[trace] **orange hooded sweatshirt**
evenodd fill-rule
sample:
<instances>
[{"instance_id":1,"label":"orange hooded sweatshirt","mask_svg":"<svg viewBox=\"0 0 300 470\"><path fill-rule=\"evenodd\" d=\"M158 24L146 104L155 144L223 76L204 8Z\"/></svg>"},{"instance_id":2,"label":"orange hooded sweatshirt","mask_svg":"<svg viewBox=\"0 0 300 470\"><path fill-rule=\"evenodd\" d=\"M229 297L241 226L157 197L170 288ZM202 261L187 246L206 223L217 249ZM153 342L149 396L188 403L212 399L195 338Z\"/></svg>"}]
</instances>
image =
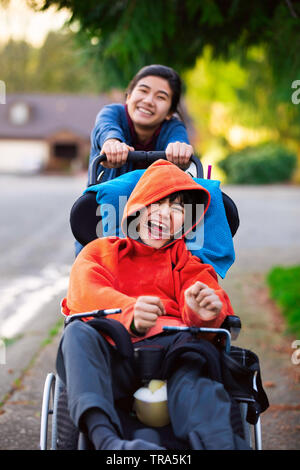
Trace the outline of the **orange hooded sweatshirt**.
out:
<instances>
[{"instance_id":1,"label":"orange hooded sweatshirt","mask_svg":"<svg viewBox=\"0 0 300 470\"><path fill-rule=\"evenodd\" d=\"M84 247L76 259L71 271L67 297L62 302L62 313L69 315L101 309L121 308L122 313L109 316L120 321L131 334L133 342L161 333L163 326L194 326L219 327L227 315L233 315L233 311L227 295L218 285L217 276L213 268L190 253L187 249L183 238L173 240L158 250L128 237L124 238L110 237L96 239ZM204 216L210 201L210 193L198 184L189 176L172 163L164 160L159 160L151 165L141 177L127 202L122 221L122 230L126 236L126 219L134 214L139 210L179 190L191 190L198 195L197 200L205 205ZM204 321L185 303L184 294L185 290L198 280L213 288L224 305L217 319L210 321ZM130 328L133 320L134 306L138 297L143 295L156 296L162 300L167 314L158 317L155 325L143 337L134 335ZM200 222L201 218L185 234Z\"/></svg>"}]
</instances>

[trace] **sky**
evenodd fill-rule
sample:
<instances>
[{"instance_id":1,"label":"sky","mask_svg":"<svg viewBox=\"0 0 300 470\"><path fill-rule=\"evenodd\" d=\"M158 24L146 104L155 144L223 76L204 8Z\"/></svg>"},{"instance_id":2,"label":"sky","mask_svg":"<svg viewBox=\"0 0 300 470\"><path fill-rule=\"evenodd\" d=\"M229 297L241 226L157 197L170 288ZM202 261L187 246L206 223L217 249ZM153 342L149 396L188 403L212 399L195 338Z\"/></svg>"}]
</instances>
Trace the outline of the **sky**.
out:
<instances>
[{"instance_id":1,"label":"sky","mask_svg":"<svg viewBox=\"0 0 300 470\"><path fill-rule=\"evenodd\" d=\"M0 1L0 43L5 43L10 39L23 39L29 42L33 45L37 47L41 46L47 34L51 30L57 30L61 28L66 20L69 18L70 14L67 10L59 11L52 7L45 12L36 12L29 8L25 0L10 0L8 7L4 8Z\"/></svg>"}]
</instances>

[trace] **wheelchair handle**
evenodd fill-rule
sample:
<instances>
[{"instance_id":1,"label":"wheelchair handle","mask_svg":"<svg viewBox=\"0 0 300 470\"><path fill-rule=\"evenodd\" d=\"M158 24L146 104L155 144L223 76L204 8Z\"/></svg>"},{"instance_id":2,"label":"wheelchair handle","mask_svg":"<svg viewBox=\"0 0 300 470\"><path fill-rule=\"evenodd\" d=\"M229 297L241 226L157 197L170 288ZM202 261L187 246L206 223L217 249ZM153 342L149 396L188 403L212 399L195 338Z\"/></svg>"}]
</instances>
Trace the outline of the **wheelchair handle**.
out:
<instances>
[{"instance_id":1,"label":"wheelchair handle","mask_svg":"<svg viewBox=\"0 0 300 470\"><path fill-rule=\"evenodd\" d=\"M128 154L127 161L134 163L140 162L142 161L150 165L159 159L166 159L166 155L164 151L148 151L150 152L142 151L129 151ZM93 185L98 183L97 171L99 166L102 162L107 160L106 154L102 153L104 154L100 154L93 160L91 168L91 180L89 185Z\"/></svg>"},{"instance_id":2,"label":"wheelchair handle","mask_svg":"<svg viewBox=\"0 0 300 470\"><path fill-rule=\"evenodd\" d=\"M143 162L149 165L160 159L167 159L165 151L129 151L128 154L127 161L134 163ZM107 160L107 156L103 153L98 155L93 161L91 165L91 172L90 176L91 176L90 180L89 185L93 185L98 183L98 179L97 172L99 166L102 162ZM202 166L198 158L192 155L189 162L194 162L197 168L199 173L198 177L203 177L203 171Z\"/></svg>"},{"instance_id":3,"label":"wheelchair handle","mask_svg":"<svg viewBox=\"0 0 300 470\"><path fill-rule=\"evenodd\" d=\"M195 327L191 327L185 326L187 327L181 326L183 327L177 326L164 326L163 329L165 331L189 331L193 334L204 333L217 333L225 335L226 339L225 344L225 352L229 354L230 353L231 343L231 336L230 332L226 329L222 328L215 328Z\"/></svg>"},{"instance_id":4,"label":"wheelchair handle","mask_svg":"<svg viewBox=\"0 0 300 470\"><path fill-rule=\"evenodd\" d=\"M166 153L163 151L129 151L128 154L127 160L132 162L135 163L141 161L151 164L152 163L159 159L166 159ZM105 161L107 159L105 154L99 154L100 158L99 162Z\"/></svg>"},{"instance_id":5,"label":"wheelchair handle","mask_svg":"<svg viewBox=\"0 0 300 470\"><path fill-rule=\"evenodd\" d=\"M107 316L112 314L121 313L121 309L106 309L102 310L98 310L76 314L71 315L66 317L65 322L66 326L73 321L77 319L87 318L88 317L99 318Z\"/></svg>"}]
</instances>

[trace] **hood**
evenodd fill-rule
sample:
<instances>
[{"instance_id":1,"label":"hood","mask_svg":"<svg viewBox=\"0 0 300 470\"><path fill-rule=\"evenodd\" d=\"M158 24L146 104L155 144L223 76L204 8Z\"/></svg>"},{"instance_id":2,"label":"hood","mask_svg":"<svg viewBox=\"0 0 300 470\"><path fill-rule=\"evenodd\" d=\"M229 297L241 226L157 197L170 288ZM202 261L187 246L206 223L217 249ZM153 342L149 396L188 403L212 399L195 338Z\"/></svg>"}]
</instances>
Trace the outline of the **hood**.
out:
<instances>
[{"instance_id":1,"label":"hood","mask_svg":"<svg viewBox=\"0 0 300 470\"><path fill-rule=\"evenodd\" d=\"M204 204L204 209L198 217L187 228L182 236L184 236L192 230L203 219L204 215L208 208L210 201L210 193L204 188L197 183L186 173L174 164L166 160L159 160L149 166L136 185L128 200L124 210L121 227L125 237L127 234L127 228L131 220L139 215L139 211L143 208L164 198L177 191L190 190L193 194L193 200L198 204Z\"/></svg>"}]
</instances>

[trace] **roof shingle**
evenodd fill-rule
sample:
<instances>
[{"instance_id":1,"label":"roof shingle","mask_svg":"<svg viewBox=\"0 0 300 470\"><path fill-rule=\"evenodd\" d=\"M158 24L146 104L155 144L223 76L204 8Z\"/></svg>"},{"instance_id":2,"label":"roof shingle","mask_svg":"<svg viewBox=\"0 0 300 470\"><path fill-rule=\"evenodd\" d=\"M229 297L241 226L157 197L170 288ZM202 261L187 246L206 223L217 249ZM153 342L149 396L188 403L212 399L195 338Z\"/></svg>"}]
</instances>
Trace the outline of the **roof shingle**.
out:
<instances>
[{"instance_id":1,"label":"roof shingle","mask_svg":"<svg viewBox=\"0 0 300 470\"><path fill-rule=\"evenodd\" d=\"M6 104L0 104L0 138L6 138L17 139L21 138L28 139L44 139L62 130L67 130L76 134L84 138L89 138L91 131L94 126L95 120L97 114L103 106L110 103L111 99L104 95L79 95L57 94L8 94L6 97ZM30 118L25 124L21 125L13 124L10 119L9 112L13 103L26 103L30 110Z\"/></svg>"}]
</instances>

